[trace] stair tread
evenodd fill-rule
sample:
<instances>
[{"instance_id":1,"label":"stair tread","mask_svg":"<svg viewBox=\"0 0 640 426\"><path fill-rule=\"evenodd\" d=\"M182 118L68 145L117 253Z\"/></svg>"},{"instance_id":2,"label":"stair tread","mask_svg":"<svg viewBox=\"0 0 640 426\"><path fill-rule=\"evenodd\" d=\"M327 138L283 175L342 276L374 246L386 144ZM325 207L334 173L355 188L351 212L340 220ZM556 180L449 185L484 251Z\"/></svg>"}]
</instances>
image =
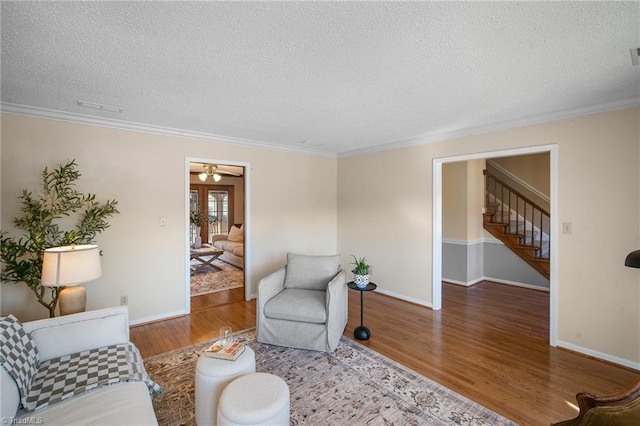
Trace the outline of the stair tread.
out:
<instances>
[{"instance_id":1,"label":"stair tread","mask_svg":"<svg viewBox=\"0 0 640 426\"><path fill-rule=\"evenodd\" d=\"M550 249L549 227L550 219L547 212L516 193L517 197L514 204L512 196L513 190L507 186L508 194L503 193L505 186L501 185L501 193L496 192L495 185L492 193L489 186L485 186L485 213L483 213L483 226L486 231L503 242L508 248L548 280L550 277L550 263L549 259ZM524 202L524 209L520 208L522 204L521 197Z\"/></svg>"}]
</instances>

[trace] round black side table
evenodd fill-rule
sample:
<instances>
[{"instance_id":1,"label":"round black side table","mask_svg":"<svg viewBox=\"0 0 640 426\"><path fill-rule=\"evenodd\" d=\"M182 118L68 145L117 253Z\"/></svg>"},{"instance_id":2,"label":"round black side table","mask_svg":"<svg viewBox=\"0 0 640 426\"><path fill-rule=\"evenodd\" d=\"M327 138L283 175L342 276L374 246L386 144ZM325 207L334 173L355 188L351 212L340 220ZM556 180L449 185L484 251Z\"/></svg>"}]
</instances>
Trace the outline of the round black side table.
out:
<instances>
[{"instance_id":1,"label":"round black side table","mask_svg":"<svg viewBox=\"0 0 640 426\"><path fill-rule=\"evenodd\" d=\"M347 285L350 289L360 291L360 326L354 329L354 337L358 340L367 340L370 338L371 334L370 330L364 326L363 321L363 293L366 291L374 291L378 286L370 281L366 287L360 287L356 286L355 282L348 282Z\"/></svg>"}]
</instances>

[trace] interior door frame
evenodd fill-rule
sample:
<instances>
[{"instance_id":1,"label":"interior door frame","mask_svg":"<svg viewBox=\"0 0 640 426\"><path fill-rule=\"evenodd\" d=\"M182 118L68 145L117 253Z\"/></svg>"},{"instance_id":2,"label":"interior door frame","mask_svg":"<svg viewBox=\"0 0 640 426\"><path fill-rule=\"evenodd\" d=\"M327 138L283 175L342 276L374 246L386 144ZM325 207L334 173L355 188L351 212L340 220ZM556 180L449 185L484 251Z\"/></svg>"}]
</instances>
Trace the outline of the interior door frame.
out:
<instances>
[{"instance_id":1,"label":"interior door frame","mask_svg":"<svg viewBox=\"0 0 640 426\"><path fill-rule=\"evenodd\" d=\"M432 246L432 310L442 310L442 191L442 164L490 158L542 153L548 152L550 157L550 236L552 243L550 249L550 308L549 341L551 346L557 346L557 295L558 291L557 274L557 246L559 241L558 224L558 148L557 144L535 146L446 157L433 159L432 176L433 187L432 192L432 227L433 231Z\"/></svg>"},{"instance_id":2,"label":"interior door frame","mask_svg":"<svg viewBox=\"0 0 640 426\"><path fill-rule=\"evenodd\" d=\"M183 225L184 239L184 262L185 268L184 272L185 292L185 312L187 315L191 313L190 298L190 236L188 231L190 220L189 192L190 190L190 163L194 162L235 166L243 167L244 203L244 268L244 284L245 300L250 300L252 284L250 279L251 275L251 213L250 202L251 198L250 189L250 163L218 159L198 157L185 157L185 176L183 201L184 205L184 221Z\"/></svg>"}]
</instances>

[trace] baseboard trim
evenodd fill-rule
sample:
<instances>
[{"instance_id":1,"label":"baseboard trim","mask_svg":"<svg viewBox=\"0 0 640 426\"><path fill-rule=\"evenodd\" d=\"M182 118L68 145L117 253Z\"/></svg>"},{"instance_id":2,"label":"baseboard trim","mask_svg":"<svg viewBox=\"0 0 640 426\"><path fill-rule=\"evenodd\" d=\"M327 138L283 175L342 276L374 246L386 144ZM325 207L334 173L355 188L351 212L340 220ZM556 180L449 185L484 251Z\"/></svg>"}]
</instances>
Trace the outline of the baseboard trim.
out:
<instances>
[{"instance_id":1,"label":"baseboard trim","mask_svg":"<svg viewBox=\"0 0 640 426\"><path fill-rule=\"evenodd\" d=\"M414 298L406 296L393 292L382 289L379 286L375 291L384 295L405 301L418 305L426 307L433 309L432 304L419 299Z\"/></svg>"},{"instance_id":2,"label":"baseboard trim","mask_svg":"<svg viewBox=\"0 0 640 426\"><path fill-rule=\"evenodd\" d=\"M606 361L629 368L635 370L640 371L640 362L636 362L597 351L593 350L569 343L564 341L558 340L557 342L557 346L563 348L595 358L597 358Z\"/></svg>"},{"instance_id":3,"label":"baseboard trim","mask_svg":"<svg viewBox=\"0 0 640 426\"><path fill-rule=\"evenodd\" d=\"M506 280L495 278L488 277L484 277L483 280L491 281L496 283L509 285L526 288L546 292L550 292L550 289L546 287L538 286L530 284Z\"/></svg>"},{"instance_id":4,"label":"baseboard trim","mask_svg":"<svg viewBox=\"0 0 640 426\"><path fill-rule=\"evenodd\" d=\"M470 287L483 281L485 279L482 277L468 282L464 282L447 278L443 277L441 281L452 284L466 287Z\"/></svg>"},{"instance_id":5,"label":"baseboard trim","mask_svg":"<svg viewBox=\"0 0 640 426\"><path fill-rule=\"evenodd\" d=\"M186 311L182 310L181 311L177 311L156 315L142 318L134 320L130 320L129 325L134 326L153 322L170 319L187 315Z\"/></svg>"},{"instance_id":6,"label":"baseboard trim","mask_svg":"<svg viewBox=\"0 0 640 426\"><path fill-rule=\"evenodd\" d=\"M460 281L447 278L443 276L442 281L456 285L470 287L483 281L488 281L495 282L501 284L509 285L547 292L551 292L549 288L523 283L495 278L489 277L481 277L471 281L467 282Z\"/></svg>"}]
</instances>

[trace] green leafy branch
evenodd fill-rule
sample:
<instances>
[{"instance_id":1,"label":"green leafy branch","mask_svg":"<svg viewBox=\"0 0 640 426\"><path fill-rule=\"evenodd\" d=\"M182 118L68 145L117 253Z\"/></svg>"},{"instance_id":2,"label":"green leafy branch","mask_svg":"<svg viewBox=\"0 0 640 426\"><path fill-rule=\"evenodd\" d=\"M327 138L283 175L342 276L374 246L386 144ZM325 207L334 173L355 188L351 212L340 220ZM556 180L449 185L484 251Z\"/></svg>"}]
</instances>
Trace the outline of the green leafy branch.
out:
<instances>
[{"instance_id":1,"label":"green leafy branch","mask_svg":"<svg viewBox=\"0 0 640 426\"><path fill-rule=\"evenodd\" d=\"M73 160L52 170L46 168L42 171L40 192L35 194L25 189L18 198L21 202L21 216L14 219L15 228L23 231L23 235L16 237L9 236L6 231L0 231L0 260L2 264L1 280L13 282L24 282L35 294L39 303L48 309L53 318L62 287L40 287L43 253L46 248L76 244L89 244L94 242L96 236L110 226L107 219L118 213L116 200L108 200L103 203L96 201L95 195L80 193L75 186L81 174L77 171L77 163ZM57 221L73 214L79 217L74 229L63 231ZM45 297L49 288L50 298Z\"/></svg>"}]
</instances>

